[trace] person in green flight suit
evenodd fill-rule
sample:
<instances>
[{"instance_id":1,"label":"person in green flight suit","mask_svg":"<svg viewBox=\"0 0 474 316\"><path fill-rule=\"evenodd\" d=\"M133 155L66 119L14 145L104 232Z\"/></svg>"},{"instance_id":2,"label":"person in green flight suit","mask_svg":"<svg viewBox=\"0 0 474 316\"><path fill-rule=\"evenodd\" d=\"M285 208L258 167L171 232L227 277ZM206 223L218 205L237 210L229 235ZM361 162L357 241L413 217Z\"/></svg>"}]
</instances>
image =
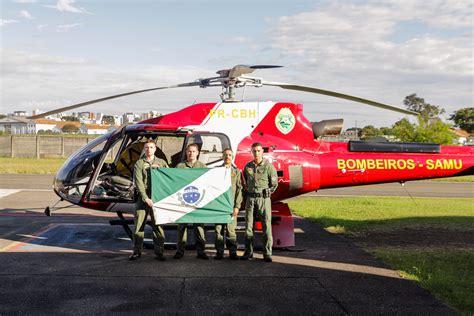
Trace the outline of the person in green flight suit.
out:
<instances>
[{"instance_id":1,"label":"person in green flight suit","mask_svg":"<svg viewBox=\"0 0 474 316\"><path fill-rule=\"evenodd\" d=\"M226 243L229 251L229 258L233 260L238 260L237 251L237 239L235 230L237 225L237 216L243 199L242 192L241 171L232 164L233 156L232 149L228 148L223 151L223 158L224 162L222 166L230 169L231 173L231 180L233 196L233 219L231 223L225 224L215 224L215 238L216 256L213 258L217 260L222 260L224 256L224 230L226 227L227 235Z\"/></svg>"},{"instance_id":2,"label":"person in green flight suit","mask_svg":"<svg viewBox=\"0 0 474 316\"><path fill-rule=\"evenodd\" d=\"M261 218L263 229L263 236L264 250L263 248L264 261L268 262L272 262L272 245L273 243L271 221L272 217L270 196L276 189L278 185L278 179L276 170L274 166L263 158L263 148L259 142L252 144L251 148L254 159L246 164L243 170L244 178L246 185L246 222L245 245L245 253L239 258L242 260L251 260L253 257L253 250L254 228L255 214Z\"/></svg>"},{"instance_id":3,"label":"person in green flight suit","mask_svg":"<svg viewBox=\"0 0 474 316\"><path fill-rule=\"evenodd\" d=\"M178 164L176 168L207 168L205 164L197 160L199 153L199 149L198 145L193 143L186 146L186 161ZM193 229L196 241L197 257L201 259L208 260L209 258L205 252L205 246L206 242L204 224L197 224L193 224ZM184 255L185 248L187 240L187 224L178 224L178 240L177 251L173 258L176 259L181 259Z\"/></svg>"},{"instance_id":4,"label":"person in green flight suit","mask_svg":"<svg viewBox=\"0 0 474 316\"><path fill-rule=\"evenodd\" d=\"M151 168L167 168L168 166L164 160L155 156L156 148L156 144L152 139L145 141L144 148L144 156L135 163L133 176L138 195L135 205L136 210L134 219L133 252L129 257L130 260L135 260L141 257L143 246L144 233L147 216L150 215L152 224L154 251L158 260L165 261L164 252L164 245L165 235L162 227L154 223L153 212L153 203L151 199L151 177L150 172Z\"/></svg>"}]
</instances>

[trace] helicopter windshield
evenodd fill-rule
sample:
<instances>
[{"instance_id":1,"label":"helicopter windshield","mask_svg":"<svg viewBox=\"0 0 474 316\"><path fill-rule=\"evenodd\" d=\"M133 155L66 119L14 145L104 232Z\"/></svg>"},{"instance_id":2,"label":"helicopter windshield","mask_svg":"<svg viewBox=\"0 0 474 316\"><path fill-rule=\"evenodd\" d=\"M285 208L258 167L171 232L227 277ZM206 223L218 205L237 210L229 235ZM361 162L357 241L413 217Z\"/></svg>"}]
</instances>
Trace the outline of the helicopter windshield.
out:
<instances>
[{"instance_id":1,"label":"helicopter windshield","mask_svg":"<svg viewBox=\"0 0 474 316\"><path fill-rule=\"evenodd\" d=\"M95 139L70 156L61 168L56 175L54 182L55 189L61 197L71 202L76 203L80 201L85 187L87 185L95 167L100 159L104 145L113 132L110 132Z\"/></svg>"}]
</instances>

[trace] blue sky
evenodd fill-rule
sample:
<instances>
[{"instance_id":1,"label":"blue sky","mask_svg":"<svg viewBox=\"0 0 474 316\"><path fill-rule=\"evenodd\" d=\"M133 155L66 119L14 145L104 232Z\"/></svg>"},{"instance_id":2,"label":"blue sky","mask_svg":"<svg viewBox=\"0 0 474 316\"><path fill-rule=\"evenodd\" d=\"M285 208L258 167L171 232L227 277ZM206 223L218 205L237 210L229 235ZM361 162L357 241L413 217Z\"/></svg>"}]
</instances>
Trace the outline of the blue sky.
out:
<instances>
[{"instance_id":1,"label":"blue sky","mask_svg":"<svg viewBox=\"0 0 474 316\"><path fill-rule=\"evenodd\" d=\"M429 103L443 106L449 114L460 108L473 106L473 1L410 1L406 0L390 1L209 1L55 0L2 0L0 28L1 36L1 112L16 110L50 109L122 92L190 81L199 78L213 76L216 70L231 67L236 64L276 64L286 66L281 69L258 71L253 74L268 80L303 84L354 95L402 107L404 97L415 92ZM267 87L247 91L247 100L291 101L304 104L306 116L312 121L335 118L345 118L345 127L352 127L356 120L362 125L389 126L404 115L337 99ZM168 112L194 102L218 101L220 89L204 89L191 88L144 94L86 107L82 110L109 112L158 110Z\"/></svg>"}]
</instances>

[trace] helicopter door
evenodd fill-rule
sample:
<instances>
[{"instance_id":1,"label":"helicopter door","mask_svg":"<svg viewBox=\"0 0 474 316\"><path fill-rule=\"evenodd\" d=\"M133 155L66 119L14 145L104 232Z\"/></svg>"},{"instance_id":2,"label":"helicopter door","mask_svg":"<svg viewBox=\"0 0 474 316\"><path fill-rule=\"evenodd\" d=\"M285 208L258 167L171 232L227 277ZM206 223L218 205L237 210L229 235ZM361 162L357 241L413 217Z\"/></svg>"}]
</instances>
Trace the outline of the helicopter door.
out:
<instances>
[{"instance_id":1,"label":"helicopter door","mask_svg":"<svg viewBox=\"0 0 474 316\"><path fill-rule=\"evenodd\" d=\"M122 127L113 134L107 142L104 147L98 164L91 179L87 192L85 196L85 200L102 201L120 201L133 202L133 182L132 177L117 171L117 161L125 145L130 142L130 137L125 136L125 127Z\"/></svg>"}]
</instances>

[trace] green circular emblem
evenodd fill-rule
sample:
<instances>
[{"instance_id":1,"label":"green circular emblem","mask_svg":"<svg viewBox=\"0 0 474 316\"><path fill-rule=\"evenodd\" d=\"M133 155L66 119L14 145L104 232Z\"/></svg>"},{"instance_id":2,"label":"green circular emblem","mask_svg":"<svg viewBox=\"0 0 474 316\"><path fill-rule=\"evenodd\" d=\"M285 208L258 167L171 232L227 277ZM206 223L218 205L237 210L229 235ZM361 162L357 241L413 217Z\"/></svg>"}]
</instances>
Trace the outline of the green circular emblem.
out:
<instances>
[{"instance_id":1,"label":"green circular emblem","mask_svg":"<svg viewBox=\"0 0 474 316\"><path fill-rule=\"evenodd\" d=\"M275 120L275 124L278 130L285 135L292 131L295 126L295 118L293 114L290 109L291 108L282 108L280 110L276 116Z\"/></svg>"}]
</instances>

